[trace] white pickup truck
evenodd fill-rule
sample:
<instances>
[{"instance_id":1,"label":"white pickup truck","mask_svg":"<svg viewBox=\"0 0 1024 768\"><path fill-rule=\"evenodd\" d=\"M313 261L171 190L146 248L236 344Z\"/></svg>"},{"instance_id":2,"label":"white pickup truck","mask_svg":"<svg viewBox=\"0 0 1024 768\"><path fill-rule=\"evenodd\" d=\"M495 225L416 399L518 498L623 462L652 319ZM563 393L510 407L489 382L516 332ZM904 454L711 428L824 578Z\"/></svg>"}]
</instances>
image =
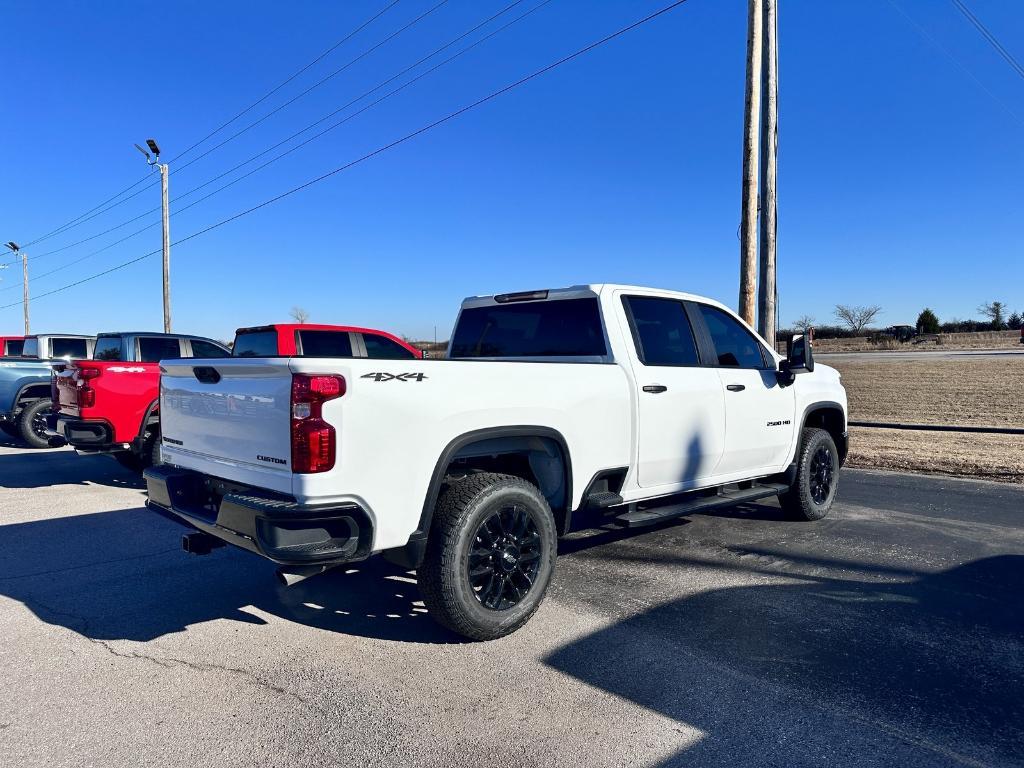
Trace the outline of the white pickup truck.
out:
<instances>
[{"instance_id":1,"label":"white pickup truck","mask_svg":"<svg viewBox=\"0 0 1024 768\"><path fill-rule=\"evenodd\" d=\"M782 359L724 305L685 293L617 285L586 286L469 298L462 305L446 359L272 357L165 361L161 362L162 465L145 471L150 507L194 529L183 537L184 548L201 555L226 542L276 562L286 584L377 552L416 572L425 604L438 622L472 639L494 639L520 628L539 606L554 572L558 536L584 524L648 525L700 511L778 495L784 509L797 519L820 520L832 506L847 445L847 399L837 371L814 363L809 343L799 336Z\"/></svg>"}]
</instances>

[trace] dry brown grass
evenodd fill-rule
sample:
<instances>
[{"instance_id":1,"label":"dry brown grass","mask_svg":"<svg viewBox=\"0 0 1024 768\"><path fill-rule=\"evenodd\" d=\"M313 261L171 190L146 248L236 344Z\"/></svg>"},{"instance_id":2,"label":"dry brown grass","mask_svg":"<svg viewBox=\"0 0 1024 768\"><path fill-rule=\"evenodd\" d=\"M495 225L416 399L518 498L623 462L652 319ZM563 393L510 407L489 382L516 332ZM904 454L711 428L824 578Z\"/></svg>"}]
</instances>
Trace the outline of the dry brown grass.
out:
<instances>
[{"instance_id":1,"label":"dry brown grass","mask_svg":"<svg viewBox=\"0 0 1024 768\"><path fill-rule=\"evenodd\" d=\"M850 404L850 419L856 421L1024 427L1024 357L969 357L933 361L911 360L867 360L827 361L842 373ZM948 433L852 428L850 466L932 472L1024 483L1024 436Z\"/></svg>"}]
</instances>

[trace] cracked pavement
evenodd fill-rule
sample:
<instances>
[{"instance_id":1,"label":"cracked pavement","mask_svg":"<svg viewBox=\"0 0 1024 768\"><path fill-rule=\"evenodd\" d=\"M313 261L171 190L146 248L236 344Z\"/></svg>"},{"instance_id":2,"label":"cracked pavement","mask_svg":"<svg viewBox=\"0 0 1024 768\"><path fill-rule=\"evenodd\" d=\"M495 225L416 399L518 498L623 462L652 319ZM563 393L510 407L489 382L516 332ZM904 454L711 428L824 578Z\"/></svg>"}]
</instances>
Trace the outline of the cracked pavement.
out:
<instances>
[{"instance_id":1,"label":"cracked pavement","mask_svg":"<svg viewBox=\"0 0 1024 768\"><path fill-rule=\"evenodd\" d=\"M181 528L143 509L141 484L107 457L78 457L68 450L31 452L0 440L0 666L0 753L3 766L357 765L362 766L603 766L1024 765L1024 488L941 478L845 471L834 517L816 524L784 522L774 501L634 533L589 531L564 540L553 587L537 616L518 634L489 644L464 643L433 624L419 599L413 576L376 559L286 588L276 584L270 563L228 548L200 558L179 551Z\"/></svg>"}]
</instances>

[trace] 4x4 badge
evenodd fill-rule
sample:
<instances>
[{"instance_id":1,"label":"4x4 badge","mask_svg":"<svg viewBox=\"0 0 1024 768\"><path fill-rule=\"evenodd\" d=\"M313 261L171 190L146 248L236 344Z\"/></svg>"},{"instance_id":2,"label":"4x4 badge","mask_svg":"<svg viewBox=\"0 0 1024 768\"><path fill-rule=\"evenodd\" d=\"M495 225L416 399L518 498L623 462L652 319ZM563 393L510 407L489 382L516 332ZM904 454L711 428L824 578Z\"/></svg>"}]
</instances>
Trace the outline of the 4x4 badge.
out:
<instances>
[{"instance_id":1,"label":"4x4 badge","mask_svg":"<svg viewBox=\"0 0 1024 768\"><path fill-rule=\"evenodd\" d=\"M360 378L371 378L378 382L394 380L403 381L422 381L428 377L423 373L413 373L411 372L396 374L385 372L375 372L366 374Z\"/></svg>"}]
</instances>

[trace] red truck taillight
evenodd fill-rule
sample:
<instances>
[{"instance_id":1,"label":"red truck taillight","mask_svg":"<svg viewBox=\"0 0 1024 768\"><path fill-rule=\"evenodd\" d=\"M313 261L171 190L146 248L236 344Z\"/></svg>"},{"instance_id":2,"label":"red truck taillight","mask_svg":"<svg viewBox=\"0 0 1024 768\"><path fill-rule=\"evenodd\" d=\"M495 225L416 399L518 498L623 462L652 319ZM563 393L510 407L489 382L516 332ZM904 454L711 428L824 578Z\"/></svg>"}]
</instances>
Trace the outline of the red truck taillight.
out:
<instances>
[{"instance_id":1,"label":"red truck taillight","mask_svg":"<svg viewBox=\"0 0 1024 768\"><path fill-rule=\"evenodd\" d=\"M327 471L334 467L336 452L336 433L334 428L322 419L322 403L343 396L346 390L346 383L343 377L332 375L293 374L291 393L291 439L292 471L296 473L314 473Z\"/></svg>"},{"instance_id":2,"label":"red truck taillight","mask_svg":"<svg viewBox=\"0 0 1024 768\"><path fill-rule=\"evenodd\" d=\"M90 382L101 375L101 369L95 367L83 366L79 366L75 374L75 377L79 383L77 394L78 404L80 408L88 408L95 406L95 390L91 388Z\"/></svg>"}]
</instances>

